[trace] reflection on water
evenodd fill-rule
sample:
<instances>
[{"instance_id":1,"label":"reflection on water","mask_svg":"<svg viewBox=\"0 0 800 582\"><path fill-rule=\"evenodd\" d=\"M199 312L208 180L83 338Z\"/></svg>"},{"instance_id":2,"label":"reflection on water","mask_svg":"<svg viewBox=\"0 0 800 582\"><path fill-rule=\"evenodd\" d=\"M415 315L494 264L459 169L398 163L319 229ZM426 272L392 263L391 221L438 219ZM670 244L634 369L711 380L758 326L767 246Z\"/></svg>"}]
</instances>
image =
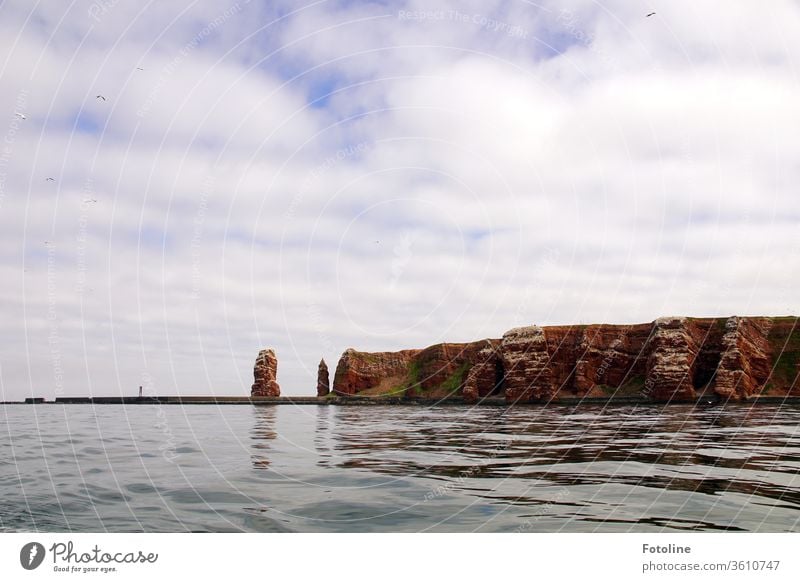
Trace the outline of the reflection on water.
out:
<instances>
[{"instance_id":1,"label":"reflection on water","mask_svg":"<svg viewBox=\"0 0 800 582\"><path fill-rule=\"evenodd\" d=\"M330 460L332 456L331 436L335 417L334 415L335 409L331 406L316 407L316 426L314 434L314 444L318 457L316 462L319 467L324 468L330 466Z\"/></svg>"},{"instance_id":2,"label":"reflection on water","mask_svg":"<svg viewBox=\"0 0 800 582\"><path fill-rule=\"evenodd\" d=\"M268 406L64 407L48 406L0 407L0 421L11 429L0 433L0 530L95 531L672 531L797 531L800 527L800 409L787 406L736 406L694 409L687 406L598 407L514 407Z\"/></svg>"},{"instance_id":3,"label":"reflection on water","mask_svg":"<svg viewBox=\"0 0 800 582\"><path fill-rule=\"evenodd\" d=\"M255 423L251 433L251 458L254 469L264 469L268 468L270 463L268 453L270 449L270 442L276 438L277 434L274 429L276 414L276 407L259 407L254 410L255 414Z\"/></svg>"},{"instance_id":4,"label":"reflection on water","mask_svg":"<svg viewBox=\"0 0 800 582\"><path fill-rule=\"evenodd\" d=\"M333 447L341 470L361 470L404 479L442 480L423 497L426 502L459 494L486 502L521 507L547 507L548 521L565 520L556 529L585 529L578 524L600 524L587 529L603 529L601 524L643 524L675 529L737 530L758 529L790 531L797 529L800 505L800 441L797 428L800 414L797 410L739 406L695 409L689 406L604 408L587 406L570 409L525 407L475 409L444 407L423 410L383 409L379 415L369 407L338 408L332 429ZM732 513L728 506L733 499L747 500Z\"/></svg>"}]
</instances>

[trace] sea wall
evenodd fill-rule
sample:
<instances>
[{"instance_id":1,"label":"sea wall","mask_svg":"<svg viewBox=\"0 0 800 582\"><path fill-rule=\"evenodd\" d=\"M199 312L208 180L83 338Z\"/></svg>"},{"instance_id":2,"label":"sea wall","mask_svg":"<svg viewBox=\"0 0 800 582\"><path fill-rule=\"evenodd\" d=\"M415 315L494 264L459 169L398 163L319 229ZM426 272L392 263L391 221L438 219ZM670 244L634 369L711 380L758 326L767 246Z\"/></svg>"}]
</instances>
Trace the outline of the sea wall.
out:
<instances>
[{"instance_id":1,"label":"sea wall","mask_svg":"<svg viewBox=\"0 0 800 582\"><path fill-rule=\"evenodd\" d=\"M662 402L681 402L701 398L746 399L762 395L799 396L800 334L796 317L748 317L708 318L664 317L650 323L628 325L532 326L511 329L500 338L466 343L442 343L422 349L372 353L347 349L337 364L332 391L339 396L358 396L448 399L456 396L470 401L503 398L508 402L544 402L561 398L603 397L608 398L639 398Z\"/></svg>"}]
</instances>

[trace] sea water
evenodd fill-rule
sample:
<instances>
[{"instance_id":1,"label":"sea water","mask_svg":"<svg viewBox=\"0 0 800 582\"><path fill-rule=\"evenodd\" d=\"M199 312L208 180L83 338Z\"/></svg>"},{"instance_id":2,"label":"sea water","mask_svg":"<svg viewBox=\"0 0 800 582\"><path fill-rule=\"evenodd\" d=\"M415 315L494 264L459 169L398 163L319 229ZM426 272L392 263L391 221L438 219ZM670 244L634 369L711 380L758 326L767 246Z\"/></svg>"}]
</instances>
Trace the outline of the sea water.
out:
<instances>
[{"instance_id":1,"label":"sea water","mask_svg":"<svg viewBox=\"0 0 800 582\"><path fill-rule=\"evenodd\" d=\"M787 405L736 405L702 408L687 406L523 406L513 407L425 406L57 405L0 405L0 531L97 532L261 531L266 532L551 532L800 531L800 408Z\"/></svg>"}]
</instances>

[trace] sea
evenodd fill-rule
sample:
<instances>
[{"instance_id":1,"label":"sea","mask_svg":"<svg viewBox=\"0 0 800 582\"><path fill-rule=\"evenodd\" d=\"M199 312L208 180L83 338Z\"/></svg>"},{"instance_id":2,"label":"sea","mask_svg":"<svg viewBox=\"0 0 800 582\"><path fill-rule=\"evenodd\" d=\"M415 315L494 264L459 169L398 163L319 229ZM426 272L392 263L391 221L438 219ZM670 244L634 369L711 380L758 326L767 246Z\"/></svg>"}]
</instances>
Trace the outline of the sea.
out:
<instances>
[{"instance_id":1,"label":"sea","mask_svg":"<svg viewBox=\"0 0 800 582\"><path fill-rule=\"evenodd\" d=\"M701 531L800 532L800 407L789 405L733 405L702 407L678 405L481 406L171 405L0 405L0 532L678 532Z\"/></svg>"}]
</instances>

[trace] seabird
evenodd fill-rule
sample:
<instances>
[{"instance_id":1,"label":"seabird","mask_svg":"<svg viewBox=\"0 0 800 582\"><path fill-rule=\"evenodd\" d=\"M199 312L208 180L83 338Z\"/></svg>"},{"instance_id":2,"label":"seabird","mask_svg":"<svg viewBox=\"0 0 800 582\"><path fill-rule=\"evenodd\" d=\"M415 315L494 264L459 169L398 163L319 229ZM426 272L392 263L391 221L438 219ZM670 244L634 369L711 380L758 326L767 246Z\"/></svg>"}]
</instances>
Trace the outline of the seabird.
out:
<instances>
[{"instance_id":1,"label":"seabird","mask_svg":"<svg viewBox=\"0 0 800 582\"><path fill-rule=\"evenodd\" d=\"M27 119L25 115L21 113L17 112L15 112L15 115L19 117L19 118L23 120Z\"/></svg>"},{"instance_id":2,"label":"seabird","mask_svg":"<svg viewBox=\"0 0 800 582\"><path fill-rule=\"evenodd\" d=\"M648 14L645 16L648 18L656 14L656 12L652 12Z\"/></svg>"},{"instance_id":3,"label":"seabird","mask_svg":"<svg viewBox=\"0 0 800 582\"><path fill-rule=\"evenodd\" d=\"M137 67L136 70L141 71L145 70L144 69L140 67Z\"/></svg>"},{"instance_id":4,"label":"seabird","mask_svg":"<svg viewBox=\"0 0 800 582\"><path fill-rule=\"evenodd\" d=\"M54 178L50 177L48 177L47 176L46 181L54 181Z\"/></svg>"},{"instance_id":5,"label":"seabird","mask_svg":"<svg viewBox=\"0 0 800 582\"><path fill-rule=\"evenodd\" d=\"M101 100L106 101L106 98L103 96L99 94L96 97L96 99L103 99Z\"/></svg>"},{"instance_id":6,"label":"seabird","mask_svg":"<svg viewBox=\"0 0 800 582\"><path fill-rule=\"evenodd\" d=\"M86 203L95 203L98 201L95 199L84 199L83 202Z\"/></svg>"}]
</instances>

